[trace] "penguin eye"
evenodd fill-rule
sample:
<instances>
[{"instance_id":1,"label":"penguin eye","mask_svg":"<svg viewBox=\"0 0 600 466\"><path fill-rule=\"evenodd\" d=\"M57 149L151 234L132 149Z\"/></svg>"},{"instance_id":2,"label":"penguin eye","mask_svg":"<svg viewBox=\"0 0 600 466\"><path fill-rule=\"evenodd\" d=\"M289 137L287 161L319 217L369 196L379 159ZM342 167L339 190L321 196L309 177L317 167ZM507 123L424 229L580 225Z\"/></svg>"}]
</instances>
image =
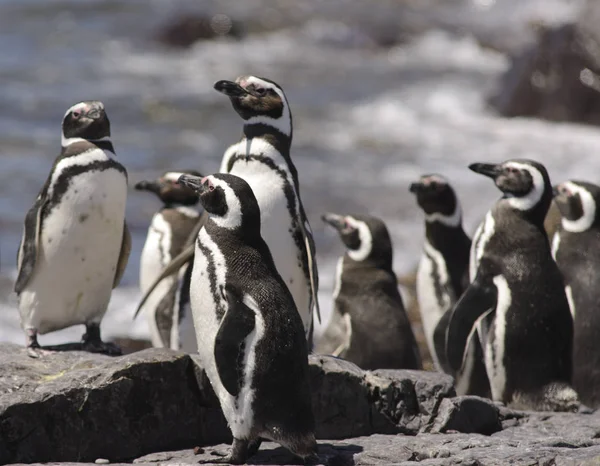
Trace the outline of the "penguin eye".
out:
<instances>
[{"instance_id":1,"label":"penguin eye","mask_svg":"<svg viewBox=\"0 0 600 466\"><path fill-rule=\"evenodd\" d=\"M254 89L254 92L260 96L264 96L266 94L266 90L267 89L258 87Z\"/></svg>"},{"instance_id":2,"label":"penguin eye","mask_svg":"<svg viewBox=\"0 0 600 466\"><path fill-rule=\"evenodd\" d=\"M507 172L510 174L515 174L519 171L516 168L512 167L507 167Z\"/></svg>"},{"instance_id":3,"label":"penguin eye","mask_svg":"<svg viewBox=\"0 0 600 466\"><path fill-rule=\"evenodd\" d=\"M209 184L209 191L212 191L210 192L214 191L215 188L213 184Z\"/></svg>"},{"instance_id":4,"label":"penguin eye","mask_svg":"<svg viewBox=\"0 0 600 466\"><path fill-rule=\"evenodd\" d=\"M81 112L79 111L73 111L72 114L73 118L77 119L81 116Z\"/></svg>"}]
</instances>

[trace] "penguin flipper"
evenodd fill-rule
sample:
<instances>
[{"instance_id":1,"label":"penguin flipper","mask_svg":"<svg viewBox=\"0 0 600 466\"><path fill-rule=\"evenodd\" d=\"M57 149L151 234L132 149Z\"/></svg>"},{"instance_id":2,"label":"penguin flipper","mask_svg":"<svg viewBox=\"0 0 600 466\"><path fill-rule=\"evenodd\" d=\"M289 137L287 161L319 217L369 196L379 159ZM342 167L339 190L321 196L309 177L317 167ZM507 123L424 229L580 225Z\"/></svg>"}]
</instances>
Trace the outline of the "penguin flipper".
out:
<instances>
[{"instance_id":1,"label":"penguin flipper","mask_svg":"<svg viewBox=\"0 0 600 466\"><path fill-rule=\"evenodd\" d=\"M25 218L23 235L17 257L18 274L14 289L17 294L20 294L27 284L32 276L36 265L39 248L41 229L41 215L45 201L45 197L41 192L31 209L27 213Z\"/></svg>"},{"instance_id":2,"label":"penguin flipper","mask_svg":"<svg viewBox=\"0 0 600 466\"><path fill-rule=\"evenodd\" d=\"M118 286L126 268L130 254L132 244L131 235L126 222L124 221L122 241L120 253L116 268L115 275L113 283L113 289Z\"/></svg>"},{"instance_id":3,"label":"penguin flipper","mask_svg":"<svg viewBox=\"0 0 600 466\"><path fill-rule=\"evenodd\" d=\"M448 324L446 338L446 354L447 360L450 366L455 372L461 369L467 343L476 322L483 314L495 308L497 301L497 291L491 280L486 280L486 275L482 273L481 266L475 278L456 304L452 311Z\"/></svg>"},{"instance_id":4,"label":"penguin flipper","mask_svg":"<svg viewBox=\"0 0 600 466\"><path fill-rule=\"evenodd\" d=\"M244 300L237 290L233 289L230 285L226 285L226 290L228 305L228 309L222 320L215 339L214 352L217 370L222 383L226 390L233 396L237 396L241 388L244 372L242 363L244 354L243 344L245 339L255 328L255 314L258 310L256 303L248 298ZM257 309L251 309L249 305Z\"/></svg>"},{"instance_id":5,"label":"penguin flipper","mask_svg":"<svg viewBox=\"0 0 600 466\"><path fill-rule=\"evenodd\" d=\"M439 364L444 373L451 374L454 373L448 363L446 352L446 337L447 331L452 314L452 309L448 309L440 319L435 327L433 335L433 344Z\"/></svg>"},{"instance_id":6,"label":"penguin flipper","mask_svg":"<svg viewBox=\"0 0 600 466\"><path fill-rule=\"evenodd\" d=\"M164 268L160 274L150 286L143 297L134 314L134 319L137 317L146 301L154 290L160 283L164 279L176 273L193 259L195 251L195 241L200 231L208 219L208 213L203 211L197 223L194 227L187 239L183 250Z\"/></svg>"},{"instance_id":7,"label":"penguin flipper","mask_svg":"<svg viewBox=\"0 0 600 466\"><path fill-rule=\"evenodd\" d=\"M311 230L305 215L303 213L301 222L300 223L306 250L311 293L311 300L310 307L314 307L318 321L321 323L321 319L320 308L318 300L318 285L319 285L317 265L315 259L316 250L314 241Z\"/></svg>"}]
</instances>

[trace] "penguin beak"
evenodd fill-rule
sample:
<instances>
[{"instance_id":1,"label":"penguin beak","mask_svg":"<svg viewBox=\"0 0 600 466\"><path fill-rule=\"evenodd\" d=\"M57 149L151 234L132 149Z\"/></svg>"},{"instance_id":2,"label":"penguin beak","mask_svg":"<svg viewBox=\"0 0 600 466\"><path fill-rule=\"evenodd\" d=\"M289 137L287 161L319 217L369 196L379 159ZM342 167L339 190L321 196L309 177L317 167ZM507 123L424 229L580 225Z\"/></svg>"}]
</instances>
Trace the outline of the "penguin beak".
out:
<instances>
[{"instance_id":1,"label":"penguin beak","mask_svg":"<svg viewBox=\"0 0 600 466\"><path fill-rule=\"evenodd\" d=\"M409 191L412 193L418 193L424 191L425 186L423 183L419 182L413 182L415 183L411 183L409 187Z\"/></svg>"},{"instance_id":2,"label":"penguin beak","mask_svg":"<svg viewBox=\"0 0 600 466\"><path fill-rule=\"evenodd\" d=\"M139 191L147 191L151 192L156 193L160 192L161 188L162 187L160 183L156 181L148 181L144 180L139 182L135 184L134 188Z\"/></svg>"},{"instance_id":3,"label":"penguin beak","mask_svg":"<svg viewBox=\"0 0 600 466\"><path fill-rule=\"evenodd\" d=\"M474 172L494 179L501 174L501 166L494 164L476 163L471 164L467 167Z\"/></svg>"},{"instance_id":4,"label":"penguin beak","mask_svg":"<svg viewBox=\"0 0 600 466\"><path fill-rule=\"evenodd\" d=\"M240 97L249 93L249 92L242 87L238 84L234 82L225 80L220 80L214 84L214 89L230 97Z\"/></svg>"},{"instance_id":5,"label":"penguin beak","mask_svg":"<svg viewBox=\"0 0 600 466\"><path fill-rule=\"evenodd\" d=\"M209 188L205 185L206 177L195 176L186 174L182 174L178 179L178 183L191 189L201 194Z\"/></svg>"},{"instance_id":6,"label":"penguin beak","mask_svg":"<svg viewBox=\"0 0 600 466\"><path fill-rule=\"evenodd\" d=\"M331 213L327 213L323 215L322 216L322 220L326 223L330 225L337 230L341 230L345 227L345 223L346 223L343 216Z\"/></svg>"}]
</instances>

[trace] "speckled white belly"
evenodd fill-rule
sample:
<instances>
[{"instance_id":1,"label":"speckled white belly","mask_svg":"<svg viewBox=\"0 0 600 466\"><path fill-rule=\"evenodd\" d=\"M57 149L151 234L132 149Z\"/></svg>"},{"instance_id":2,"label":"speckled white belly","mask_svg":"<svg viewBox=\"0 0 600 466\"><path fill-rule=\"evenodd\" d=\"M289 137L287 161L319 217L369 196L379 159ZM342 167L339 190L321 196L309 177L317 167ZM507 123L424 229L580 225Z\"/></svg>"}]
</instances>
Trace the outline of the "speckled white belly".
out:
<instances>
[{"instance_id":1,"label":"speckled white belly","mask_svg":"<svg viewBox=\"0 0 600 466\"><path fill-rule=\"evenodd\" d=\"M198 353L200 361L220 402L222 410L235 438L246 438L249 434L253 422L252 403L255 394L250 385L250 374L246 374L245 380L246 384L236 399L225 388L221 382L216 365L214 353L214 343L220 324L215 311L218 306L222 306L226 313L227 305L222 296L222 292L218 292L216 301L211 291L211 278L209 272L209 258L205 256L201 249L196 244L194 262L190 290L190 301L198 346ZM224 258L218 247L203 228L199 235L200 242L207 248L210 260L218 264L225 264ZM216 282L216 290L224 289L225 283L225 271L223 267L216 267L213 278ZM247 337L245 346L248 350L253 347L256 339L256 330Z\"/></svg>"},{"instance_id":2,"label":"speckled white belly","mask_svg":"<svg viewBox=\"0 0 600 466\"><path fill-rule=\"evenodd\" d=\"M20 296L20 310L23 328L36 328L40 334L87 322L100 322L108 306L122 242L127 189L127 184L124 174L113 168L99 172L83 173L72 179L68 190L43 223L40 239L40 247L35 272Z\"/></svg>"},{"instance_id":3,"label":"speckled white belly","mask_svg":"<svg viewBox=\"0 0 600 466\"><path fill-rule=\"evenodd\" d=\"M290 231L292 220L287 205L287 199L284 192L284 184L282 179L275 171L267 169L264 164L257 161L247 161L237 160L230 173L244 178L252 189L260 207L261 215L261 235L269 247L277 269L292 294L298 311L302 319L305 331L310 327L312 319L312 312L309 308L310 300L310 289L308 281L302 268L302 252L296 244ZM294 209L298 209L298 203L296 199ZM292 184L293 182L290 174L289 179Z\"/></svg>"}]
</instances>

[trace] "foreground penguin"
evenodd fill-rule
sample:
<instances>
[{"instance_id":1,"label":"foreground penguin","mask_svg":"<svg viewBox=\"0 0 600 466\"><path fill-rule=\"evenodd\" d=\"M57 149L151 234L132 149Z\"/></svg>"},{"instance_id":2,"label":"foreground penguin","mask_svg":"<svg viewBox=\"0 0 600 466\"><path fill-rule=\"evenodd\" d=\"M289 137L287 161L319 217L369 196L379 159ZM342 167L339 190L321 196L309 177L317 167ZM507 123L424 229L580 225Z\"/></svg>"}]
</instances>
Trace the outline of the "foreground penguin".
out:
<instances>
[{"instance_id":1,"label":"foreground penguin","mask_svg":"<svg viewBox=\"0 0 600 466\"><path fill-rule=\"evenodd\" d=\"M449 363L455 371L461 368L466 341L478 318L489 312L491 325L483 336L485 343L485 362L494 400L532 409L570 409L577 400L576 394L568 385L571 378L571 357L573 325L559 270L551 255L548 239L543 225L552 197L552 190L546 169L539 163L528 160L510 160L500 164L474 163L468 167L475 172L490 177L504 194L486 216L475 246L477 268L474 279L456 305L449 323L447 338L447 352Z\"/></svg>"},{"instance_id":2,"label":"foreground penguin","mask_svg":"<svg viewBox=\"0 0 600 466\"><path fill-rule=\"evenodd\" d=\"M569 181L556 186L554 200L561 214L561 223L553 238L552 253L564 278L565 290L574 322L573 363L572 385L578 393L582 402L589 407L596 408L600 406L600 350L598 343L600 332L600 289L598 285L600 281L600 222L598 205L600 200L600 187L590 183L578 181Z\"/></svg>"},{"instance_id":3,"label":"foreground penguin","mask_svg":"<svg viewBox=\"0 0 600 466\"><path fill-rule=\"evenodd\" d=\"M330 213L322 217L325 222L335 228L347 248L347 253L339 259L334 295L334 308L330 324L322 339L325 345L334 343L335 349L324 347L318 352L323 353L328 352L352 362L367 371L381 368L392 369L421 369L422 365L418 347L397 286L397 278L392 269L393 253L391 239L384 223L378 218L363 215L343 216Z\"/></svg>"},{"instance_id":4,"label":"foreground penguin","mask_svg":"<svg viewBox=\"0 0 600 466\"><path fill-rule=\"evenodd\" d=\"M425 240L417 274L417 298L426 338L436 369L455 375L457 394L468 395L490 396L490 389L483 359L483 353L480 342L475 333L470 337L466 352L466 362L461 373L454 374L446 359L446 329L452 308L469 284L468 270L471 241L464 231L462 224L462 210L455 192L446 178L437 174L423 175L418 181L411 184L409 190L415 194L418 204L425 214Z\"/></svg>"},{"instance_id":5,"label":"foreground penguin","mask_svg":"<svg viewBox=\"0 0 600 466\"><path fill-rule=\"evenodd\" d=\"M290 109L285 95L281 87L269 80L252 76L238 77L236 82L220 81L215 84L215 89L229 97L234 108L244 121L242 140L228 148L223 157L220 172L233 174L243 178L252 188L261 210L261 233L270 250L279 273L290 290L303 322L308 342L312 342L314 308L320 321L317 297L318 281L313 236L301 201L297 171L290 156L292 137L292 121Z\"/></svg>"},{"instance_id":6,"label":"foreground penguin","mask_svg":"<svg viewBox=\"0 0 600 466\"><path fill-rule=\"evenodd\" d=\"M182 251L200 216L199 210L196 206L199 200L198 194L192 189L178 183L181 172L167 172L157 179L141 181L135 185L135 189L154 193L164 204L153 216L142 252L140 264L140 286L142 293L147 293L155 280L166 266ZM190 263L185 263L177 274L170 275L161 281L151 294L143 307L147 314L153 347L163 347L195 353L197 345L189 308L188 292L183 284L185 277L189 278ZM198 172L191 170L184 173L200 176Z\"/></svg>"},{"instance_id":7,"label":"foreground penguin","mask_svg":"<svg viewBox=\"0 0 600 466\"><path fill-rule=\"evenodd\" d=\"M18 275L15 286L19 301L21 324L26 334L29 355L36 357L43 353L36 336L78 324L87 325L82 346L84 350L117 354L121 351L114 345L102 342L100 335L100 323L107 309L113 288L118 284L126 266L130 250L130 237L125 222L125 209L127 194L127 174L125 168L117 161L110 138L110 125L103 104L97 101L85 101L72 106L65 114L62 124L62 150L55 162L45 183L25 219L24 231L18 254Z\"/></svg>"},{"instance_id":8,"label":"foreground penguin","mask_svg":"<svg viewBox=\"0 0 600 466\"><path fill-rule=\"evenodd\" d=\"M316 447L308 374L308 353L302 322L295 307L294 300L277 271L267 245L261 236L260 208L250 187L242 178L226 174L218 174L202 178L182 174L179 182L198 191L202 205L211 216L198 234L190 290L191 304L198 342L199 357L217 396L234 438L232 454L215 462L240 464L257 451L262 438L275 441L303 459L312 456Z\"/></svg>"}]
</instances>

